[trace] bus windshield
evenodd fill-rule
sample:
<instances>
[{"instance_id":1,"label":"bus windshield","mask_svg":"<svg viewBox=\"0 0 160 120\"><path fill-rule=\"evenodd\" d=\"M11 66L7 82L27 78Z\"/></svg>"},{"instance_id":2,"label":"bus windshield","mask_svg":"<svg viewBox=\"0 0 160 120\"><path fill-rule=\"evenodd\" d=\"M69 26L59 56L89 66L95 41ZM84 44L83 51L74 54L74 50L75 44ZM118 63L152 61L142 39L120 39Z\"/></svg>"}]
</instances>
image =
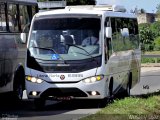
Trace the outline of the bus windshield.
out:
<instances>
[{"instance_id":1,"label":"bus windshield","mask_svg":"<svg viewBox=\"0 0 160 120\"><path fill-rule=\"evenodd\" d=\"M74 60L87 59L98 56L101 54L100 45L100 37L99 39L100 33L100 26L101 20L100 22L100 17L82 17L84 16L78 17L66 17L62 16L64 17L54 18L55 17L49 18L36 18L32 26L29 45L29 50L31 54L34 58L36 58L44 60Z\"/></svg>"}]
</instances>

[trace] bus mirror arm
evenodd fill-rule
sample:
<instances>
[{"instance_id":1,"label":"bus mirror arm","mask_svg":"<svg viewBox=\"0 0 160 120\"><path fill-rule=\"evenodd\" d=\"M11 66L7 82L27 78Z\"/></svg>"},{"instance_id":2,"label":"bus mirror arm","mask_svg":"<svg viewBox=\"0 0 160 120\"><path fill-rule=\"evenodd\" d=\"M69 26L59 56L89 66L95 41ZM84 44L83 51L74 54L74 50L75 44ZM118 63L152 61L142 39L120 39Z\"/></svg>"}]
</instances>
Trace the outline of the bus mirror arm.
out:
<instances>
[{"instance_id":1,"label":"bus mirror arm","mask_svg":"<svg viewBox=\"0 0 160 120\"><path fill-rule=\"evenodd\" d=\"M21 42L25 44L27 39L27 37L26 33L22 33L20 34Z\"/></svg>"},{"instance_id":2,"label":"bus mirror arm","mask_svg":"<svg viewBox=\"0 0 160 120\"><path fill-rule=\"evenodd\" d=\"M111 38L112 36L112 28L110 27L106 27L105 32L106 30L105 36L106 34L106 38Z\"/></svg>"}]
</instances>

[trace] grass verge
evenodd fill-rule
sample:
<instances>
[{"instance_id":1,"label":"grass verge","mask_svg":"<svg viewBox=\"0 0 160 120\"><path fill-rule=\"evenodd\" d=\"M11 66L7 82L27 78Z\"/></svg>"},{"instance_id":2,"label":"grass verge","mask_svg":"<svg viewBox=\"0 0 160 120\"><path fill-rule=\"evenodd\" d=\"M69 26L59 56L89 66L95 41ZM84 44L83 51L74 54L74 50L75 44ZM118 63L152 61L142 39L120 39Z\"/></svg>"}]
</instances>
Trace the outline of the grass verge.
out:
<instances>
[{"instance_id":1,"label":"grass verge","mask_svg":"<svg viewBox=\"0 0 160 120\"><path fill-rule=\"evenodd\" d=\"M159 56L160 52L160 51L147 51L143 53L145 54L149 54L153 55L156 54L157 55L158 54Z\"/></svg>"},{"instance_id":2,"label":"grass verge","mask_svg":"<svg viewBox=\"0 0 160 120\"><path fill-rule=\"evenodd\" d=\"M128 97L124 99L118 100L114 100L114 103L108 105L100 111L93 115L91 115L81 119L82 120L132 120L145 120L143 119L147 120L149 119L156 120L160 120L160 96L158 95L151 95L151 96L143 98L137 97Z\"/></svg>"}]
</instances>

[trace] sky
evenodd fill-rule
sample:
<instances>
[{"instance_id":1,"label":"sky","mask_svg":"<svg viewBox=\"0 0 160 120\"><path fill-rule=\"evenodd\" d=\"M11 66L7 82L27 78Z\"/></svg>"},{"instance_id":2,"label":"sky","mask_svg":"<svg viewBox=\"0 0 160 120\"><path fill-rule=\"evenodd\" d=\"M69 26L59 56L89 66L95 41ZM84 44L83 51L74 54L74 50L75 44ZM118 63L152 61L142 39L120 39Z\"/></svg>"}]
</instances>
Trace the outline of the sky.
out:
<instances>
[{"instance_id":1,"label":"sky","mask_svg":"<svg viewBox=\"0 0 160 120\"><path fill-rule=\"evenodd\" d=\"M139 9L143 8L146 12L150 13L154 13L156 12L156 8L159 3L160 5L160 0L97 0L97 4L99 5L100 4L113 4L126 6L125 7L129 13L131 9L133 10L137 7Z\"/></svg>"}]
</instances>

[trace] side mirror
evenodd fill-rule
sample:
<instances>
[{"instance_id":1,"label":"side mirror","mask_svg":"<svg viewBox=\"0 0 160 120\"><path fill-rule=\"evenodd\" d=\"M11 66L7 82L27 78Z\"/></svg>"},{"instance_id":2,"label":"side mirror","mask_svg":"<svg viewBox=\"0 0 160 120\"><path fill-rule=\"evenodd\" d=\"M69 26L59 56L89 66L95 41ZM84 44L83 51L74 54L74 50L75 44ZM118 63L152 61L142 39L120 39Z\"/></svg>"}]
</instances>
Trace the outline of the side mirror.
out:
<instances>
[{"instance_id":1,"label":"side mirror","mask_svg":"<svg viewBox=\"0 0 160 120\"><path fill-rule=\"evenodd\" d=\"M107 38L111 38L112 36L112 28L110 27L106 27L105 31L106 30L105 36L106 35Z\"/></svg>"},{"instance_id":2,"label":"side mirror","mask_svg":"<svg viewBox=\"0 0 160 120\"><path fill-rule=\"evenodd\" d=\"M22 33L20 34L21 42L25 44L27 40L27 36L26 33Z\"/></svg>"}]
</instances>

